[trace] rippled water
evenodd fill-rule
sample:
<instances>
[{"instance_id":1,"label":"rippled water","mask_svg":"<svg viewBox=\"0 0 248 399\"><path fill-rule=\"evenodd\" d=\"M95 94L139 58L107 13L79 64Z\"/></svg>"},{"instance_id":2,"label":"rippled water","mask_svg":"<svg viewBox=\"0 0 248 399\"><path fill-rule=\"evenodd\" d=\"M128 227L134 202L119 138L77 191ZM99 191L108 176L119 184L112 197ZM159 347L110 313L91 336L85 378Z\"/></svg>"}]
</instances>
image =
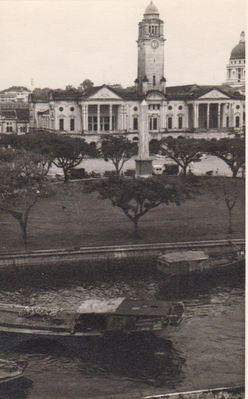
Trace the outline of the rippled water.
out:
<instances>
[{"instance_id":1,"label":"rippled water","mask_svg":"<svg viewBox=\"0 0 248 399\"><path fill-rule=\"evenodd\" d=\"M244 383L244 277L239 275L225 280L221 278L194 285L182 292L173 293L179 300L183 299L186 307L185 318L181 326L169 331L165 330L160 337L121 336L97 338L65 338L58 341L42 339L27 341L19 340L17 336L0 334L0 358L29 361L25 374L26 379L0 390L0 398L58 399L92 398L97 396L131 392L138 389L161 388L165 391L195 389ZM167 299L171 294L163 283L160 273L152 272L125 271L121 273L98 275L97 281L82 274L58 276L54 277L42 273L31 276L24 276L15 280L3 278L0 282L0 301L9 303L50 305L64 307L69 307L88 298L112 298L122 296L133 298Z\"/></svg>"}]
</instances>

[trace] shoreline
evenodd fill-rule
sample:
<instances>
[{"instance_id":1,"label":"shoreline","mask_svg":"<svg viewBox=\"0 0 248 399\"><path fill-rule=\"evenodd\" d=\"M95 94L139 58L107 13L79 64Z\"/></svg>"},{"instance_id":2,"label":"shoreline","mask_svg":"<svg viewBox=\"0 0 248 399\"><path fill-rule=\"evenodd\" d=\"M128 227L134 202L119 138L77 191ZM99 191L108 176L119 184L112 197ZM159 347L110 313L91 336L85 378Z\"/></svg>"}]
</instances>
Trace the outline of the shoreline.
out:
<instances>
[{"instance_id":1,"label":"shoreline","mask_svg":"<svg viewBox=\"0 0 248 399\"><path fill-rule=\"evenodd\" d=\"M220 250L231 245L245 248L245 238L229 240L211 240L167 243L141 244L85 247L78 247L59 249L53 249L7 252L0 252L0 271L17 271L31 269L38 269L41 267L54 267L58 270L61 266L77 266L77 268L90 269L104 264L104 267L113 266L119 267L123 263L129 262L136 260L140 261L144 265L147 261L154 262L157 256L163 252L174 250L197 249L203 250L210 249Z\"/></svg>"}]
</instances>

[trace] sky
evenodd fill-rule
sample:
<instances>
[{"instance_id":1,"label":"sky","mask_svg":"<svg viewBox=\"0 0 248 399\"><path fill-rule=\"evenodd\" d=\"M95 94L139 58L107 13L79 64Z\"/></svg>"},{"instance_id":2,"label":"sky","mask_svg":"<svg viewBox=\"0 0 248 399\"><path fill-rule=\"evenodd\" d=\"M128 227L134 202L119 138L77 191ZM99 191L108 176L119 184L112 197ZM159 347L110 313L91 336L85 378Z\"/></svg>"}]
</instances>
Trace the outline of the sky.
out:
<instances>
[{"instance_id":1,"label":"sky","mask_svg":"<svg viewBox=\"0 0 248 399\"><path fill-rule=\"evenodd\" d=\"M33 87L63 88L67 85L78 87L81 82L87 78L91 79L95 85L120 83L124 87L132 85L137 75L137 52L138 22L142 20L144 11L150 0L0 0L0 52L1 56L0 91L12 85L21 85L32 89L31 80L33 78ZM154 0L164 24L165 36L165 75L168 86L184 84L222 84L226 78L226 68L232 48L238 43L241 31L245 29L245 0Z\"/></svg>"}]
</instances>

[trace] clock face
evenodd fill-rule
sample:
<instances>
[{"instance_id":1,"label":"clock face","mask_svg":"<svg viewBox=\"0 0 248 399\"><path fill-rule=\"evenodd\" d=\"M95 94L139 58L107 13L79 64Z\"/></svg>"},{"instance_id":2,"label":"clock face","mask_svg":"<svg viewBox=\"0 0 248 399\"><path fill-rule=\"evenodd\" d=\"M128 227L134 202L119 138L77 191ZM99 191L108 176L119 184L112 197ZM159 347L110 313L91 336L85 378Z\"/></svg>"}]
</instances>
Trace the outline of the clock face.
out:
<instances>
[{"instance_id":1,"label":"clock face","mask_svg":"<svg viewBox=\"0 0 248 399\"><path fill-rule=\"evenodd\" d=\"M156 40L152 40L151 44L152 48L156 49L159 45L159 42Z\"/></svg>"}]
</instances>

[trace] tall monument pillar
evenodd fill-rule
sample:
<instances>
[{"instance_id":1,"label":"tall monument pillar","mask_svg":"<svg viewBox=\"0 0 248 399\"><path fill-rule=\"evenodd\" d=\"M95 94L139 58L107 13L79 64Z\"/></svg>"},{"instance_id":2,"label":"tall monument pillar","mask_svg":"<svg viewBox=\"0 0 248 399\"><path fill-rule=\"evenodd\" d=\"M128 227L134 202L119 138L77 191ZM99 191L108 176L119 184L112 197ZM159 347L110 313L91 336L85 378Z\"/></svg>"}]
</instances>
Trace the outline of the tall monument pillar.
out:
<instances>
[{"instance_id":1,"label":"tall monument pillar","mask_svg":"<svg viewBox=\"0 0 248 399\"><path fill-rule=\"evenodd\" d=\"M138 156L135 161L136 163L136 177L141 177L146 178L152 176L152 159L149 155L149 142L148 109L148 105L146 101L147 100L143 100L140 106L139 131L139 139L138 152Z\"/></svg>"}]
</instances>

